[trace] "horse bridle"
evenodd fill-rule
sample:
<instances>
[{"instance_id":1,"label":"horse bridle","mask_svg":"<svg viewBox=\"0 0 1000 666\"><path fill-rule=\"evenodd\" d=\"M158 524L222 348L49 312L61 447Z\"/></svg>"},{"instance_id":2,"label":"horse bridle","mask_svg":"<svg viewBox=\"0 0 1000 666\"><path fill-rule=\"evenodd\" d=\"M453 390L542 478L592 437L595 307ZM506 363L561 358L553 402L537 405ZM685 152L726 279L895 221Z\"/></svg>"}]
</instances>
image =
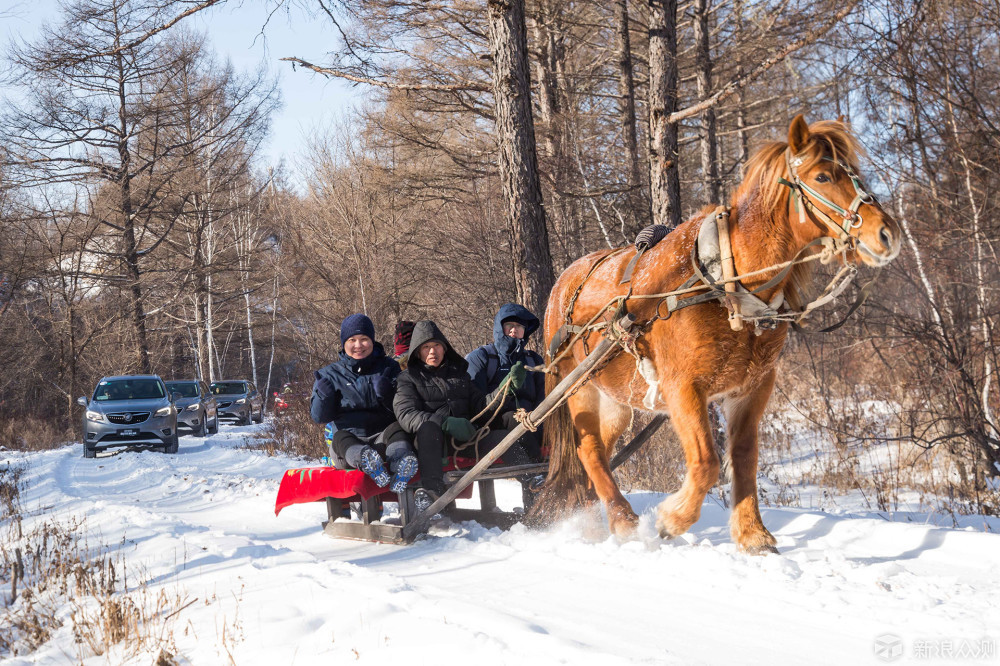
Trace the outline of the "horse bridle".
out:
<instances>
[{"instance_id":1,"label":"horse bridle","mask_svg":"<svg viewBox=\"0 0 1000 666\"><path fill-rule=\"evenodd\" d=\"M792 201L798 211L800 224L804 224L807 218L811 220L822 230L821 220L835 235L835 244L840 245L840 250L861 250L874 257L875 255L859 237L850 232L860 228L864 221L858 210L862 204L879 205L876 198L864 189L861 179L849 164L842 160L823 156L822 161L830 162L843 169L850 179L856 194L849 206L845 209L827 198L804 182L796 171L796 167L802 164L803 158L792 155L790 146L785 152L785 159L791 181L779 177L778 182L790 188ZM857 297L842 320L836 324L823 329L819 332L830 332L842 326L855 311L864 303L878 279L880 268L873 278L860 289ZM842 217L840 224L812 201L811 196ZM839 272L827 289L834 285L840 276ZM855 268L843 285L854 278ZM811 218L806 214L807 210L815 216ZM811 307L807 307L804 315ZM845 264L845 270L850 265Z\"/></svg>"},{"instance_id":2,"label":"horse bridle","mask_svg":"<svg viewBox=\"0 0 1000 666\"><path fill-rule=\"evenodd\" d=\"M854 229L860 228L864 221L858 210L862 204L878 205L875 197L864 189L860 178L850 165L842 160L825 157L821 160L830 162L841 168L850 178L856 194L850 205L846 209L827 198L804 182L796 171L796 167L802 164L802 157L793 156L790 148L785 150L785 159L791 181L780 177L777 182L790 188L793 203L799 214L799 222L804 223L808 219L807 210L833 231L839 241L853 250L862 241L850 232ZM840 223L816 205L813 200L817 200L842 217Z\"/></svg>"}]
</instances>

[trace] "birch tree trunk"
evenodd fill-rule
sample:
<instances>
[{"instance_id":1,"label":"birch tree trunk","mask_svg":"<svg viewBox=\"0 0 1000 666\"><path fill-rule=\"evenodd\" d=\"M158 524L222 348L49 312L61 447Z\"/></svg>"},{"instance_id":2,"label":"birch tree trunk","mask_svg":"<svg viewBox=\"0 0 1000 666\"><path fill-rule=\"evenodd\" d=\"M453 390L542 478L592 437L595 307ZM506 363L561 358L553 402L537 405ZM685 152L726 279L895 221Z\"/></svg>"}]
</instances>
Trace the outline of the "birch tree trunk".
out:
<instances>
[{"instance_id":1,"label":"birch tree trunk","mask_svg":"<svg viewBox=\"0 0 1000 666\"><path fill-rule=\"evenodd\" d=\"M991 332L992 326L985 309L987 295L983 271L983 255L981 231L981 208L972 183L972 168L960 136L952 100L953 93L950 74L945 71L945 86L948 98L944 109L952 139L962 167L962 176L972 220L972 239L975 259L974 276L976 294L974 311L975 315L970 324L969 338L974 341L981 336L979 348L983 356L982 362L983 380L976 396L982 423L974 424L983 431L973 433L974 441L990 464L986 472L991 476L1000 476L1000 453L993 446L990 440L996 438L998 430L993 419L989 400L993 370L990 355L992 348ZM977 465L973 471L977 476L980 470ZM971 376L968 381L975 383Z\"/></svg>"},{"instance_id":2,"label":"birch tree trunk","mask_svg":"<svg viewBox=\"0 0 1000 666\"><path fill-rule=\"evenodd\" d=\"M965 188L973 224L971 236L974 248L976 297L975 304L975 319L971 333L972 340L977 337L977 326L983 351L983 383L979 397L981 413L991 436L995 437L1000 434L993 418L989 399L993 376L993 369L989 352L993 345L991 337L992 324L986 312L986 301L987 297L983 263L985 259L983 248L981 207L976 195L972 180L972 169L964 148L961 144L953 107L949 101L948 108L948 117L951 131L963 170L963 183ZM984 445L985 452L990 453L989 447Z\"/></svg>"},{"instance_id":3,"label":"birch tree trunk","mask_svg":"<svg viewBox=\"0 0 1000 666\"><path fill-rule=\"evenodd\" d=\"M271 394L272 375L274 362L277 313L279 298L279 265L280 253L275 260L275 271L273 281L271 335L270 348L266 386L264 391L265 401Z\"/></svg>"},{"instance_id":4,"label":"birch tree trunk","mask_svg":"<svg viewBox=\"0 0 1000 666\"><path fill-rule=\"evenodd\" d=\"M253 214L249 197L245 202L241 202L239 192L234 189L231 194L235 213L232 219L240 278L240 283L244 301L246 319L248 348L251 364L252 379L254 386L258 386L258 377L256 355L253 333L252 302L250 296L251 288L249 279L252 268L252 256L256 243L257 229L259 218Z\"/></svg>"},{"instance_id":5,"label":"birch tree trunk","mask_svg":"<svg viewBox=\"0 0 1000 666\"><path fill-rule=\"evenodd\" d=\"M493 83L500 175L508 209L507 215L510 232L514 274L518 300L536 313L543 314L549 293L554 282L548 236L538 173L534 128L531 107L524 6L524 0L488 0L489 39L493 62Z\"/></svg>"}]
</instances>

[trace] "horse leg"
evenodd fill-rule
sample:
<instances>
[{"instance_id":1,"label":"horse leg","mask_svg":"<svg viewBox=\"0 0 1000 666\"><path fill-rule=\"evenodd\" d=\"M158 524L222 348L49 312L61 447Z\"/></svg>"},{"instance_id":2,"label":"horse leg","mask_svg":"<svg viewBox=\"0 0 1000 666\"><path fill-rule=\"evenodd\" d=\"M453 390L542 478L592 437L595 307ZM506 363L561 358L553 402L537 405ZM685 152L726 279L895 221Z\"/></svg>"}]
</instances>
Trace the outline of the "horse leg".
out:
<instances>
[{"instance_id":1,"label":"horse leg","mask_svg":"<svg viewBox=\"0 0 1000 666\"><path fill-rule=\"evenodd\" d=\"M730 521L731 539L744 551L751 554L777 553L775 537L766 529L760 516L756 482L759 446L758 425L774 385L775 375L773 369L757 387L747 393L726 398L723 405L727 421L729 472L732 484L732 509Z\"/></svg>"},{"instance_id":2,"label":"horse leg","mask_svg":"<svg viewBox=\"0 0 1000 666\"><path fill-rule=\"evenodd\" d=\"M567 401L573 422L580 436L580 442L577 452L598 497L606 506L610 532L623 537L632 534L638 522L638 518L628 501L624 498L611 474L608 451L614 444L628 423L630 408L620 404L605 396L592 385L587 385Z\"/></svg>"},{"instance_id":3,"label":"horse leg","mask_svg":"<svg viewBox=\"0 0 1000 666\"><path fill-rule=\"evenodd\" d=\"M671 538L684 533L698 520L705 495L717 483L720 465L711 433L705 395L692 385L668 388L666 394L671 421L683 447L687 470L681 489L659 505L656 524L661 538Z\"/></svg>"}]
</instances>

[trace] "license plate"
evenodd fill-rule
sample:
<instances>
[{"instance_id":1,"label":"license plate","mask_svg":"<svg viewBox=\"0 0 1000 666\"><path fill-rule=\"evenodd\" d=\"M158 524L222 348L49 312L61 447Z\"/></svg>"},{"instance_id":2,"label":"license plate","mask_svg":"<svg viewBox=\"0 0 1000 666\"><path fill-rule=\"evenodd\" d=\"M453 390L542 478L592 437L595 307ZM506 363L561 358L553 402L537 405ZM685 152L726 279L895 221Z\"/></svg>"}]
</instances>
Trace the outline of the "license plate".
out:
<instances>
[{"instance_id":1,"label":"license plate","mask_svg":"<svg viewBox=\"0 0 1000 666\"><path fill-rule=\"evenodd\" d=\"M117 432L123 436L136 436L139 434L139 430L135 428L130 428L126 429L121 429Z\"/></svg>"}]
</instances>

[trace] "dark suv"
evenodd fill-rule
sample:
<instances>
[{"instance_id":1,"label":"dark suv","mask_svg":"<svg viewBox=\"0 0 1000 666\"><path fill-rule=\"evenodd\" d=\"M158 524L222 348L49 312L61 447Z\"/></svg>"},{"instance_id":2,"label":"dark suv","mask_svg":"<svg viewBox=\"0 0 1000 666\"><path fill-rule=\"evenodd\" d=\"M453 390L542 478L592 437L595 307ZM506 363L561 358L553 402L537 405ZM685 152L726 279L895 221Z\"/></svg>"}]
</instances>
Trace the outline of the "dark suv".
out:
<instances>
[{"instance_id":1,"label":"dark suv","mask_svg":"<svg viewBox=\"0 0 1000 666\"><path fill-rule=\"evenodd\" d=\"M263 398L251 382L243 380L227 380L214 382L210 386L210 392L218 400L218 417L220 421L234 422L238 425L247 425L252 421L260 424L263 420Z\"/></svg>"},{"instance_id":2,"label":"dark suv","mask_svg":"<svg viewBox=\"0 0 1000 666\"><path fill-rule=\"evenodd\" d=\"M204 382L193 380L170 380L165 383L168 391L172 394L178 394L174 404L177 411L177 426L179 430L187 430L201 437L205 437L218 432L217 400L211 394Z\"/></svg>"},{"instance_id":3,"label":"dark suv","mask_svg":"<svg viewBox=\"0 0 1000 666\"><path fill-rule=\"evenodd\" d=\"M162 448L165 453L178 453L177 412L163 381L156 375L108 376L100 380L90 400L85 397L78 398L77 403L87 408L83 420L83 452L85 458L95 458L98 451L121 447Z\"/></svg>"}]
</instances>

